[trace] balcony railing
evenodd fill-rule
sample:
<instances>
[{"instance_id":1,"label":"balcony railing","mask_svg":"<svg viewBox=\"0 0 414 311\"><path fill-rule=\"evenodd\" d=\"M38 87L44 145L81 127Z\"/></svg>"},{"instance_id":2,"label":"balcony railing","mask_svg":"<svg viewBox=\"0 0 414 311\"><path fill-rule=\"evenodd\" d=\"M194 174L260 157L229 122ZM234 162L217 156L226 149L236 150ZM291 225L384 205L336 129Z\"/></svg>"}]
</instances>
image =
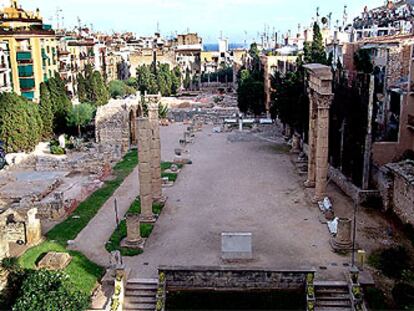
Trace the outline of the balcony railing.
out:
<instances>
[{"instance_id":1,"label":"balcony railing","mask_svg":"<svg viewBox=\"0 0 414 311\"><path fill-rule=\"evenodd\" d=\"M19 77L32 77L34 73L33 69L33 65L28 65L24 66L20 65L18 67Z\"/></svg>"},{"instance_id":2,"label":"balcony railing","mask_svg":"<svg viewBox=\"0 0 414 311\"><path fill-rule=\"evenodd\" d=\"M35 83L34 79L20 79L20 88L25 89L31 89L35 87Z\"/></svg>"},{"instance_id":3,"label":"balcony railing","mask_svg":"<svg viewBox=\"0 0 414 311\"><path fill-rule=\"evenodd\" d=\"M17 61L27 61L32 60L32 53L29 51L20 51L18 52L17 53Z\"/></svg>"}]
</instances>

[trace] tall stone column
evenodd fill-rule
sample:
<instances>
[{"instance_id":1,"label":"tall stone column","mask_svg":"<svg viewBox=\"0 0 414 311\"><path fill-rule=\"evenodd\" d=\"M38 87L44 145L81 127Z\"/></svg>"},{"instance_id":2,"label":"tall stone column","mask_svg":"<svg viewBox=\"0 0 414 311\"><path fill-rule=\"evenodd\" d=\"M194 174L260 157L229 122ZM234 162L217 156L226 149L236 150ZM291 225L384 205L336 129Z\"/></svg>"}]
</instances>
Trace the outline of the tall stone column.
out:
<instances>
[{"instance_id":1,"label":"tall stone column","mask_svg":"<svg viewBox=\"0 0 414 311\"><path fill-rule=\"evenodd\" d=\"M149 119L151 126L152 133L151 148L151 159L152 171L152 188L153 200L158 202L163 200L162 193L161 166L161 147L160 136L159 117L158 112L159 114L158 100L149 102L148 111Z\"/></svg>"},{"instance_id":2,"label":"tall stone column","mask_svg":"<svg viewBox=\"0 0 414 311\"><path fill-rule=\"evenodd\" d=\"M152 173L151 148L152 132L150 124L148 118L138 118L137 120L138 134L138 147L139 169L140 193L141 210L142 222L151 222L156 221L152 211L153 196L152 195Z\"/></svg>"},{"instance_id":3,"label":"tall stone column","mask_svg":"<svg viewBox=\"0 0 414 311\"><path fill-rule=\"evenodd\" d=\"M313 94L314 90L308 89L309 99L309 122L308 145L308 177L304 185L308 188L312 188L315 187L316 165L316 151L317 129L317 116L318 112L317 111L316 102Z\"/></svg>"},{"instance_id":4,"label":"tall stone column","mask_svg":"<svg viewBox=\"0 0 414 311\"><path fill-rule=\"evenodd\" d=\"M316 166L315 189L315 194L313 200L315 203L321 200L326 196L326 192L329 161L328 163L329 151L329 108L332 100L332 96L327 95L325 96L319 96L318 105L317 132L316 157Z\"/></svg>"}]
</instances>

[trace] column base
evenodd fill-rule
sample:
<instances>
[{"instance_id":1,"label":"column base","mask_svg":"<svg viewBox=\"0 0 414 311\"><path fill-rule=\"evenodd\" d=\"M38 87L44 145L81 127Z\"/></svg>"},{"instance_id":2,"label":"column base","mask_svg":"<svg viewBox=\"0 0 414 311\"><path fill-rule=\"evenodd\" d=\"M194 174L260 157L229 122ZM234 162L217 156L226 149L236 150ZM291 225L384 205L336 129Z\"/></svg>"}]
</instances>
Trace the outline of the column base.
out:
<instances>
[{"instance_id":1,"label":"column base","mask_svg":"<svg viewBox=\"0 0 414 311\"><path fill-rule=\"evenodd\" d=\"M335 238L331 238L330 241L330 245L333 251L337 253L345 254L350 252L351 250L352 252L352 241L346 242L342 242L340 243L335 240ZM356 247L355 247L356 249L358 248Z\"/></svg>"},{"instance_id":2,"label":"column base","mask_svg":"<svg viewBox=\"0 0 414 311\"><path fill-rule=\"evenodd\" d=\"M166 196L162 196L158 198L153 198L153 203L161 204L164 205L166 203L167 199L167 197Z\"/></svg>"},{"instance_id":3,"label":"column base","mask_svg":"<svg viewBox=\"0 0 414 311\"><path fill-rule=\"evenodd\" d=\"M132 241L128 241L126 237L125 239L122 240L120 246L124 248L134 249L138 249L143 250L145 245L146 240L142 238L140 240Z\"/></svg>"},{"instance_id":4,"label":"column base","mask_svg":"<svg viewBox=\"0 0 414 311\"><path fill-rule=\"evenodd\" d=\"M323 200L326 195L317 195L315 194L312 199L312 201L311 199L312 203L317 204L321 201Z\"/></svg>"},{"instance_id":5,"label":"column base","mask_svg":"<svg viewBox=\"0 0 414 311\"><path fill-rule=\"evenodd\" d=\"M151 223L149 224L154 223L155 223L157 219L157 215L154 214L150 216L145 216L141 214L140 222L143 223L148 223L146 224Z\"/></svg>"},{"instance_id":6,"label":"column base","mask_svg":"<svg viewBox=\"0 0 414 311\"><path fill-rule=\"evenodd\" d=\"M304 186L307 188L314 188L315 186L315 182L313 181L308 180L304 182Z\"/></svg>"}]
</instances>

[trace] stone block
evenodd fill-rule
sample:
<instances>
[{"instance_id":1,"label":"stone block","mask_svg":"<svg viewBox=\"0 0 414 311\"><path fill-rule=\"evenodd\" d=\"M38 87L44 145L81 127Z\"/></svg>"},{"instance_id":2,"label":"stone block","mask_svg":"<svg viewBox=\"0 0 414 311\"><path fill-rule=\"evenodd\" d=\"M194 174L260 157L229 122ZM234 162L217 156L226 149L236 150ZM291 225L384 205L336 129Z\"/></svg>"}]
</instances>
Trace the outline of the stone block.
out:
<instances>
[{"instance_id":1,"label":"stone block","mask_svg":"<svg viewBox=\"0 0 414 311\"><path fill-rule=\"evenodd\" d=\"M226 232L221 234L221 253L222 259L227 260L244 260L253 258L252 249L252 233L234 232Z\"/></svg>"},{"instance_id":2,"label":"stone block","mask_svg":"<svg viewBox=\"0 0 414 311\"><path fill-rule=\"evenodd\" d=\"M72 259L72 258L68 253L48 252L37 265L38 269L57 270L61 270L66 268L70 263Z\"/></svg>"}]
</instances>

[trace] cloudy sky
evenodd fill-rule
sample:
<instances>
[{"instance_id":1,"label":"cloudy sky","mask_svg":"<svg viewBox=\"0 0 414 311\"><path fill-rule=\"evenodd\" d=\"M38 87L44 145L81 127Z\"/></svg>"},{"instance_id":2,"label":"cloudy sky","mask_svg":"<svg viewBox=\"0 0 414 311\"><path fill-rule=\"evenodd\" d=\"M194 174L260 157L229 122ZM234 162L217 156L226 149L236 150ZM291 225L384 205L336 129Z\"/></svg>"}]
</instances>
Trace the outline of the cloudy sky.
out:
<instances>
[{"instance_id":1,"label":"cloudy sky","mask_svg":"<svg viewBox=\"0 0 414 311\"><path fill-rule=\"evenodd\" d=\"M44 18L55 26L57 8L62 10L64 17L64 24L71 27L77 24L77 17L79 16L83 24L93 24L94 29L105 31L133 31L140 35L149 35L156 31L158 22L162 33L166 36L176 32L183 32L188 29L201 34L206 42L215 42L221 31L233 42L242 42L247 38L248 42L257 36L258 31L263 31L265 23L272 32L273 26L276 31L296 31L299 22L303 25L310 23L318 5L322 16L333 12L333 21L342 20L343 5L348 5L349 16L352 17L360 13L365 5L371 8L383 4L384 0L50 0L19 0L20 4L25 8L32 10L39 7ZM0 3L9 3L9 0L0 0Z\"/></svg>"}]
</instances>

